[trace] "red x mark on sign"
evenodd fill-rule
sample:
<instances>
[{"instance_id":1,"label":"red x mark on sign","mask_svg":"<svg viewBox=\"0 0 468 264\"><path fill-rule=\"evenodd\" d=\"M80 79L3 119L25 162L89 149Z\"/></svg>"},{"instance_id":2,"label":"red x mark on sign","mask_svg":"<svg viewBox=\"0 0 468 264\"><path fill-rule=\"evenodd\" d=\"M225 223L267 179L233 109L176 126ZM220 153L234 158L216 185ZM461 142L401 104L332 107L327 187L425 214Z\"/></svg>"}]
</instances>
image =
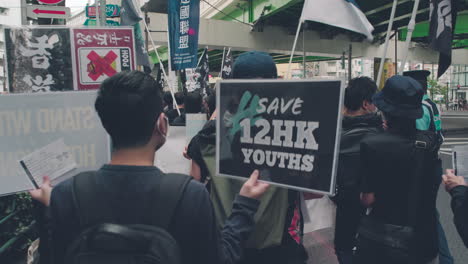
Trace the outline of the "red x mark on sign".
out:
<instances>
[{"instance_id":1,"label":"red x mark on sign","mask_svg":"<svg viewBox=\"0 0 468 264\"><path fill-rule=\"evenodd\" d=\"M117 73L117 71L113 68L111 64L113 63L118 56L113 51L109 51L104 57L99 56L95 51L91 51L87 56L87 57L90 61L89 65L88 66L88 76L94 81L96 81L101 75L105 74L110 77Z\"/></svg>"}]
</instances>

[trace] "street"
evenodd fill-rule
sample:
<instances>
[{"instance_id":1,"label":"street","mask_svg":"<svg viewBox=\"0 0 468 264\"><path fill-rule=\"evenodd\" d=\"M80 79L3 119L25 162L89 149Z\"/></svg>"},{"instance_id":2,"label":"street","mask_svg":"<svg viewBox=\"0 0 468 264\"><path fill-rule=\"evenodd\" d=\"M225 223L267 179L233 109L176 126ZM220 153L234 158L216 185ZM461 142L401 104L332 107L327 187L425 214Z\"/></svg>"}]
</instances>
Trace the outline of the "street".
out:
<instances>
[{"instance_id":1,"label":"street","mask_svg":"<svg viewBox=\"0 0 468 264\"><path fill-rule=\"evenodd\" d=\"M443 169L452 168L452 159L451 157L452 147L456 145L468 144L468 130L463 131L463 128L467 127L468 121L468 116L467 112L455 112L449 113L442 116L443 125L444 129L448 129L444 143L441 148L441 152L440 156L443 162ZM453 222L453 216L450 205L451 197L441 185L437 201L437 207L440 214L440 220L444 228L450 249L456 263L464 264L468 262L468 250L464 245L458 234ZM305 234L304 239L304 243L309 254L309 264L336 264L338 263L334 253L333 236L333 230L329 228ZM461 132L450 132L459 130Z\"/></svg>"}]
</instances>

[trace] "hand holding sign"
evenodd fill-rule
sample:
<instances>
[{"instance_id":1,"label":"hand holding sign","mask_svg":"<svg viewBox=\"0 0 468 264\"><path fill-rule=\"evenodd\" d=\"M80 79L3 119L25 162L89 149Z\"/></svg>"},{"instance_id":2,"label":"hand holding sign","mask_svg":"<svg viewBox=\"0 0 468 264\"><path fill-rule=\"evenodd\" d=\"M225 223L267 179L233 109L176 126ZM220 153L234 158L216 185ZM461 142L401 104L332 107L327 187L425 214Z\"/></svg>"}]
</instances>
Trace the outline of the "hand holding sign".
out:
<instances>
[{"instance_id":1,"label":"hand holding sign","mask_svg":"<svg viewBox=\"0 0 468 264\"><path fill-rule=\"evenodd\" d=\"M258 181L259 175L259 171L255 170L251 175L249 179L245 182L241 189L239 194L242 196L254 199L260 199L262 195L266 192L269 186L269 184L264 182L260 182Z\"/></svg>"},{"instance_id":2,"label":"hand holding sign","mask_svg":"<svg viewBox=\"0 0 468 264\"><path fill-rule=\"evenodd\" d=\"M52 189L50 179L48 176L44 176L43 179L42 186L41 184L40 189L30 190L29 192L32 198L38 201L44 205L49 207Z\"/></svg>"}]
</instances>

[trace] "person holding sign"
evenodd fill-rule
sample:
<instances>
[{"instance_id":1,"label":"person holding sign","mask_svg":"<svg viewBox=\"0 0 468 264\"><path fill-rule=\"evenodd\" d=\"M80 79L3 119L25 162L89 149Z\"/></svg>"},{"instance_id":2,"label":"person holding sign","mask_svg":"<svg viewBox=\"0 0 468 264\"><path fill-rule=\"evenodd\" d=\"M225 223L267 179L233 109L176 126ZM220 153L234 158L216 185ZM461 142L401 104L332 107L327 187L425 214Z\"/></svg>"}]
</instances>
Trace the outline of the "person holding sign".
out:
<instances>
[{"instance_id":1,"label":"person holding sign","mask_svg":"<svg viewBox=\"0 0 468 264\"><path fill-rule=\"evenodd\" d=\"M171 249L170 254L159 252L158 256L178 258L180 263L238 263L243 254L243 245L254 227L254 216L260 204L259 200L268 188L268 184L258 181L259 171L254 171L249 179L242 186L232 204L232 212L226 221L220 235L213 213L213 206L204 185L192 180L189 176L176 174L165 174L154 166L155 152L165 144L169 126L163 111L162 95L158 84L151 76L140 72L134 71L119 73L105 80L101 85L95 105L102 124L111 137L114 149L110 163L105 165L99 171L83 173L63 182L51 189L47 183L40 190L31 192L33 198L49 206L51 214L51 248L53 263L75 263L77 257L87 256L88 263L140 263L142 253L156 253L152 242L165 238L170 243L159 243L155 248ZM145 226L144 236L136 228L136 224ZM128 255L137 253L139 257L126 262ZM49 241L49 237L43 235L40 241ZM85 248L89 254L83 253L82 243L86 244ZM159 226L159 236L152 231ZM97 262L96 256L102 257ZM106 234L101 236L94 234Z\"/></svg>"},{"instance_id":2,"label":"person holding sign","mask_svg":"<svg viewBox=\"0 0 468 264\"><path fill-rule=\"evenodd\" d=\"M446 174L443 177L443 181L446 189L452 197L451 205L454 216L454 222L458 232L464 243L468 249L468 185L464 177L460 176L456 176L454 170L446 170Z\"/></svg>"},{"instance_id":3,"label":"person holding sign","mask_svg":"<svg viewBox=\"0 0 468 264\"><path fill-rule=\"evenodd\" d=\"M394 76L387 80L382 91L373 97L373 102L383 114L386 131L367 138L362 141L360 154L362 167L361 172L363 178L361 199L364 205L372 209L369 215L363 217L359 231L358 251L359 263L366 264L418 264L435 263L438 255L438 244L436 206L436 200L441 178L433 173L433 167L423 166L435 161L432 154L437 145L435 133L430 131L417 131L415 120L422 117L423 111L421 102L424 92L420 84L412 78L400 76Z\"/></svg>"},{"instance_id":4,"label":"person holding sign","mask_svg":"<svg viewBox=\"0 0 468 264\"><path fill-rule=\"evenodd\" d=\"M263 197L261 205L255 219L256 225L253 233L245 245L246 253L240 264L267 263L271 264L306 263L308 256L302 242L303 226L299 192L277 187L271 187ZM204 157L211 174L210 192L218 222L223 222L231 212L230 205L241 187L242 182L238 180L216 176L214 160L212 152ZM233 66L233 79L277 79L277 74L276 64L268 54L254 51L241 54L236 60ZM232 123L233 117L237 111L238 97L233 100L224 114L220 115L219 108L217 118L226 123ZM204 133L211 130L207 126ZM217 132L212 126L211 132ZM249 136L244 132L244 138Z\"/></svg>"}]
</instances>

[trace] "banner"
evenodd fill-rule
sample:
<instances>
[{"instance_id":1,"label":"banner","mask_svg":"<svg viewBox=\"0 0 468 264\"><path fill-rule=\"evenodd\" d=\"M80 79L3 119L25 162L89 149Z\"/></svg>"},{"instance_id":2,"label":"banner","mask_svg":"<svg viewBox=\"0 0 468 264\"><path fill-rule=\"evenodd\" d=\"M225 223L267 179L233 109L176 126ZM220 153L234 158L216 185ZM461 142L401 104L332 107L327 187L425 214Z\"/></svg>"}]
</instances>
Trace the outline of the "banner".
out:
<instances>
[{"instance_id":1,"label":"banner","mask_svg":"<svg viewBox=\"0 0 468 264\"><path fill-rule=\"evenodd\" d=\"M451 64L452 56L452 47L453 35L456 23L457 13L457 1L447 0L432 0L430 3L430 17L429 42L431 48L440 53L439 57L438 78L445 73Z\"/></svg>"},{"instance_id":2,"label":"banner","mask_svg":"<svg viewBox=\"0 0 468 264\"><path fill-rule=\"evenodd\" d=\"M16 27L12 28L5 28L5 45L7 65L7 77L11 93L40 92L78 90L97 89L102 81L120 71L135 69L135 48L133 33L133 28L127 27L114 28L110 27L100 28L95 27L83 28L51 27Z\"/></svg>"},{"instance_id":3,"label":"banner","mask_svg":"<svg viewBox=\"0 0 468 264\"><path fill-rule=\"evenodd\" d=\"M193 68L197 67L198 38L199 30L199 12L200 14L199 5L199 1L193 0L169 0L168 13L169 41L170 47L170 56L173 70L180 70L188 68Z\"/></svg>"},{"instance_id":4,"label":"banner","mask_svg":"<svg viewBox=\"0 0 468 264\"><path fill-rule=\"evenodd\" d=\"M7 74L9 87L11 93L41 92L73 90L73 73L72 52L70 48L70 29L62 27L58 28L46 27L48 28L35 28L24 27L20 28L5 28L5 47L7 63Z\"/></svg>"},{"instance_id":5,"label":"banner","mask_svg":"<svg viewBox=\"0 0 468 264\"><path fill-rule=\"evenodd\" d=\"M222 66L221 73L221 78L224 79L230 79L232 74L233 57L232 56L231 48L229 48L225 54L224 53Z\"/></svg>"},{"instance_id":6,"label":"banner","mask_svg":"<svg viewBox=\"0 0 468 264\"><path fill-rule=\"evenodd\" d=\"M102 126L94 108L94 103L96 96L95 90L87 92L73 92L0 95L0 195L24 191L34 188L29 178L20 165L19 160L38 149L63 138L65 143L69 148L78 166L75 170L68 173L59 179L65 179L82 171L95 170L99 168L110 160L110 146L107 134Z\"/></svg>"},{"instance_id":7,"label":"banner","mask_svg":"<svg viewBox=\"0 0 468 264\"><path fill-rule=\"evenodd\" d=\"M91 28L73 29L73 40L74 52L76 60L76 73L75 87L80 90L98 89L102 81L122 71L129 71L135 69L135 57L134 55L135 47L133 35L133 28Z\"/></svg>"},{"instance_id":8,"label":"banner","mask_svg":"<svg viewBox=\"0 0 468 264\"><path fill-rule=\"evenodd\" d=\"M272 184L298 190L328 194L334 194L338 151L339 147L343 93L342 82L333 80L327 81L303 81L257 80L253 81L231 80L219 82L217 106L218 111L217 126L217 175L242 179L248 178L253 170L260 169L260 179Z\"/></svg>"}]
</instances>

